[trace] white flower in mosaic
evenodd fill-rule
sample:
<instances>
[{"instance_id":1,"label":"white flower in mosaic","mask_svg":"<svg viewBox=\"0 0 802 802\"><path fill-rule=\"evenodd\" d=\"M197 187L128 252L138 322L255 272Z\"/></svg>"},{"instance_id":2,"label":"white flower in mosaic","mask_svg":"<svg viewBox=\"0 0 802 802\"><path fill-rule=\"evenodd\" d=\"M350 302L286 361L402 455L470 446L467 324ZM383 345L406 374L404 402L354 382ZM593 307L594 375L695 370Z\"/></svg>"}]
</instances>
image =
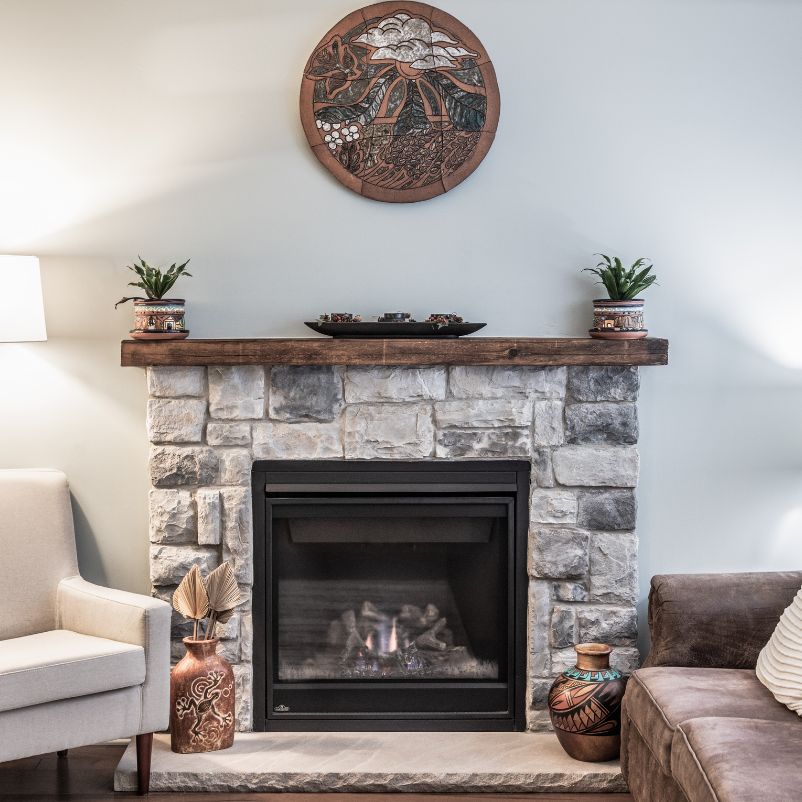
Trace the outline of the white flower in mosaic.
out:
<instances>
[{"instance_id":1,"label":"white flower in mosaic","mask_svg":"<svg viewBox=\"0 0 802 802\"><path fill-rule=\"evenodd\" d=\"M372 60L395 60L409 65L415 69L423 70L444 67L454 68L460 66L456 58L478 55L462 47L446 33L433 30L427 20L403 13L399 13L382 20L375 26L354 40L376 48L371 56Z\"/></svg>"}]
</instances>

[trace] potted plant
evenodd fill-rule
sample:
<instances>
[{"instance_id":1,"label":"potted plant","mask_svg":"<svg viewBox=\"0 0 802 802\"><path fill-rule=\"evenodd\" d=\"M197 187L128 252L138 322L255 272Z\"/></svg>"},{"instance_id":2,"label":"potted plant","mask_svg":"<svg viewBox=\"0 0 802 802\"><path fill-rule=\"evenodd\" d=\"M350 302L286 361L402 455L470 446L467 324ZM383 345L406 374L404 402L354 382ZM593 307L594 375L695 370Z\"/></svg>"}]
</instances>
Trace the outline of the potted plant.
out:
<instances>
[{"instance_id":1,"label":"potted plant","mask_svg":"<svg viewBox=\"0 0 802 802\"><path fill-rule=\"evenodd\" d=\"M607 291L609 299L597 299L593 301L594 309L593 327L589 332L591 337L603 339L636 339L646 337L648 332L644 325L644 300L636 296L656 282L656 276L651 274L653 267L651 261L644 258L637 259L628 269L624 268L620 258L596 253L601 259L595 267L583 269L597 275Z\"/></svg>"},{"instance_id":2,"label":"potted plant","mask_svg":"<svg viewBox=\"0 0 802 802\"><path fill-rule=\"evenodd\" d=\"M187 651L183 658L172 668L170 679L170 727L172 751L185 754L225 749L233 744L235 724L235 685L233 671L230 664L215 651L219 640L215 636L215 624L228 622L235 609L243 600L231 565L227 560L203 579L197 564L193 566L178 586L173 596L173 606L180 614L193 621L193 636L182 639Z\"/></svg>"},{"instance_id":3,"label":"potted plant","mask_svg":"<svg viewBox=\"0 0 802 802\"><path fill-rule=\"evenodd\" d=\"M187 337L190 331L185 328L185 300L177 298L164 298L181 276L192 276L186 269L189 260L179 265L175 263L165 270L148 265L139 255L139 264L128 265L128 269L136 273L140 280L133 282L129 282L129 286L139 287L145 291L146 297L136 296L123 298L115 304L115 308L131 299L134 303L134 327L130 332L133 339L182 339Z\"/></svg>"}]
</instances>

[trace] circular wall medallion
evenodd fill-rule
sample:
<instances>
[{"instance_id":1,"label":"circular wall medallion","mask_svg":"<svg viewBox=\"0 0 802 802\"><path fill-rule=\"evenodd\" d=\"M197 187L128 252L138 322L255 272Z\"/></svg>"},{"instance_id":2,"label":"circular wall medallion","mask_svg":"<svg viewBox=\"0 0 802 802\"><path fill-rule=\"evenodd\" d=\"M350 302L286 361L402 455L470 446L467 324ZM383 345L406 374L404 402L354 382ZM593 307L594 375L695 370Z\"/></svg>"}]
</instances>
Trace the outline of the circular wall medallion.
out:
<instances>
[{"instance_id":1,"label":"circular wall medallion","mask_svg":"<svg viewBox=\"0 0 802 802\"><path fill-rule=\"evenodd\" d=\"M432 198L456 186L476 169L493 143L500 110L499 92L491 60L478 38L455 18L429 5L415 2L383 2L357 10L340 21L319 43L305 67L300 100L301 119L309 142L321 163L349 188L369 198L393 202L412 202Z\"/></svg>"}]
</instances>

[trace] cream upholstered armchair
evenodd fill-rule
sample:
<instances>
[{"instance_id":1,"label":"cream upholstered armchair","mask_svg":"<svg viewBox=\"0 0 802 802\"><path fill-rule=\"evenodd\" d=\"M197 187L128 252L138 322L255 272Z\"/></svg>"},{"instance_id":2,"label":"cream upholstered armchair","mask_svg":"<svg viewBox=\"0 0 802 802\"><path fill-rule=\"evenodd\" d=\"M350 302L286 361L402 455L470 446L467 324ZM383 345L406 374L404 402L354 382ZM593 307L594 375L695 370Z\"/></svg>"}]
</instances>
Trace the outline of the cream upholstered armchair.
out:
<instances>
[{"instance_id":1,"label":"cream upholstered armchair","mask_svg":"<svg viewBox=\"0 0 802 802\"><path fill-rule=\"evenodd\" d=\"M52 470L0 470L0 762L55 751L64 756L68 748L136 735L140 794L148 791L152 734L168 725L170 607L163 602L147 597L97 586L82 579L78 570L68 484L64 473Z\"/></svg>"}]
</instances>

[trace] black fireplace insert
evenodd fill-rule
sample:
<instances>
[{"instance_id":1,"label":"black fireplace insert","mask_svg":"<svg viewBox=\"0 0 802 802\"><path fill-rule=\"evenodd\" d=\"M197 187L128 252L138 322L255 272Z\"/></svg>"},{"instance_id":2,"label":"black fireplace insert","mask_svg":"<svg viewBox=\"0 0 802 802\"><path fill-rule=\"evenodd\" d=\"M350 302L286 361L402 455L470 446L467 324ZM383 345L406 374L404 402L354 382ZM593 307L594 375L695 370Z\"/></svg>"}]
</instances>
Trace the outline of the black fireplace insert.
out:
<instances>
[{"instance_id":1,"label":"black fireplace insert","mask_svg":"<svg viewBox=\"0 0 802 802\"><path fill-rule=\"evenodd\" d=\"M521 461L381 462L379 461L258 461L253 470L255 580L254 591L254 728L258 730L523 730L526 656L526 547L528 524L529 463Z\"/></svg>"}]
</instances>

